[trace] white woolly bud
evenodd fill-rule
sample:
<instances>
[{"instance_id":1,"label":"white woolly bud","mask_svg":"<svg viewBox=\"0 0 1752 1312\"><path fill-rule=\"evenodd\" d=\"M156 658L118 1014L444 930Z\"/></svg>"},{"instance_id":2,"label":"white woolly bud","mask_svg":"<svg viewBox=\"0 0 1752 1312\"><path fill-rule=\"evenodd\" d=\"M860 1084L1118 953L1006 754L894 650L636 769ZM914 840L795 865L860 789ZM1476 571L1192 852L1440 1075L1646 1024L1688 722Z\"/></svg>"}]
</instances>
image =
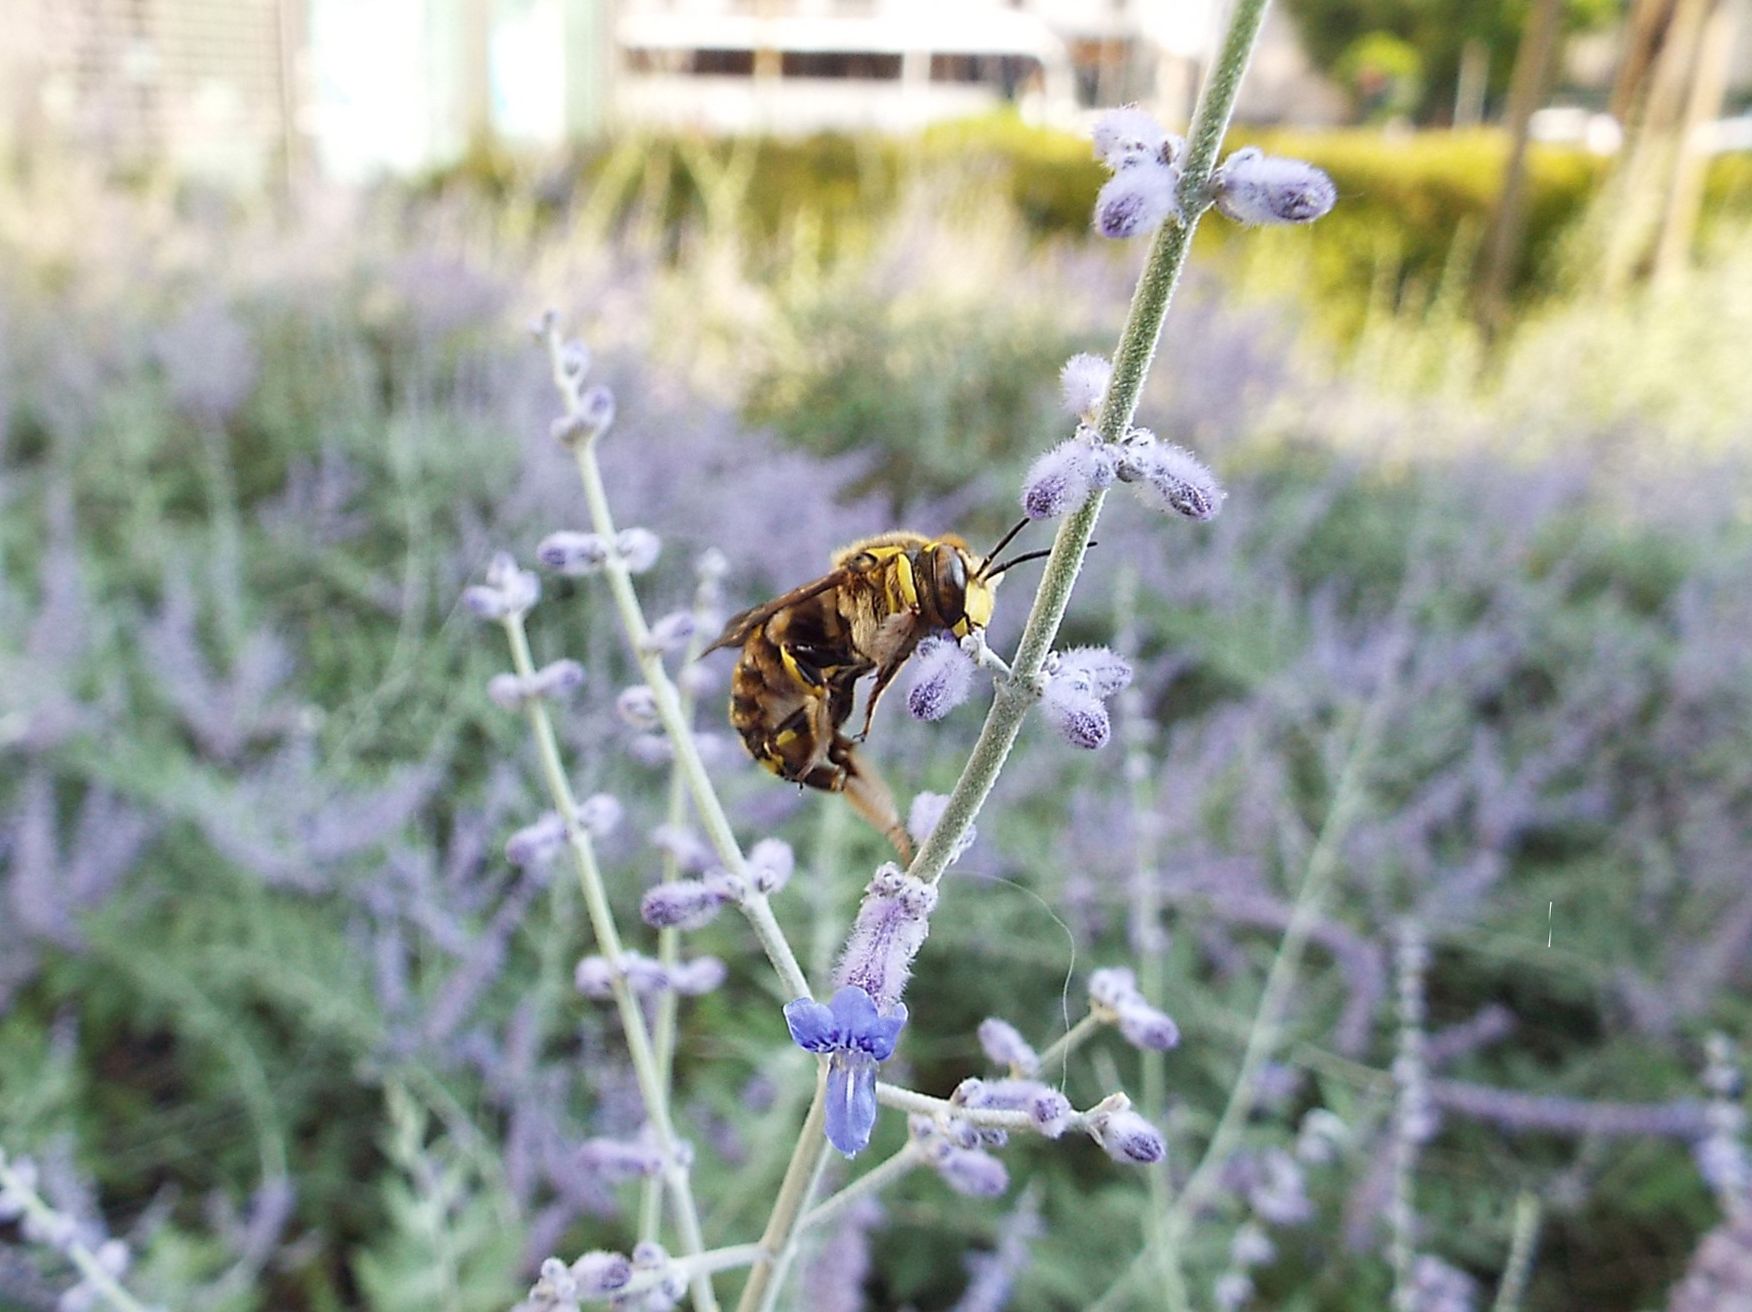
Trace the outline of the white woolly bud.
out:
<instances>
[{"instance_id":1,"label":"white woolly bud","mask_svg":"<svg viewBox=\"0 0 1752 1312\"><path fill-rule=\"evenodd\" d=\"M1020 500L1023 513L1031 520L1054 518L1081 507L1091 493L1099 476L1099 458L1090 442L1071 437L1035 459L1025 476Z\"/></svg>"},{"instance_id":2,"label":"white woolly bud","mask_svg":"<svg viewBox=\"0 0 1752 1312\"><path fill-rule=\"evenodd\" d=\"M606 561L609 553L607 543L596 533L561 531L547 535L538 545L536 552L537 559L545 567L567 576L582 576L597 572Z\"/></svg>"},{"instance_id":3,"label":"white woolly bud","mask_svg":"<svg viewBox=\"0 0 1752 1312\"><path fill-rule=\"evenodd\" d=\"M580 825L594 838L606 837L618 827L624 812L622 805L612 794L597 793L584 800L578 807L577 818Z\"/></svg>"},{"instance_id":4,"label":"white woolly bud","mask_svg":"<svg viewBox=\"0 0 1752 1312\"><path fill-rule=\"evenodd\" d=\"M634 527L620 531L616 538L616 551L630 573L638 574L647 571L656 563L661 551L661 539L654 533L642 527Z\"/></svg>"},{"instance_id":5,"label":"white woolly bud","mask_svg":"<svg viewBox=\"0 0 1752 1312\"><path fill-rule=\"evenodd\" d=\"M489 699L503 710L514 711L522 708L526 699L526 686L523 679L514 673L506 672L494 676L488 681L487 692Z\"/></svg>"},{"instance_id":6,"label":"white woolly bud","mask_svg":"<svg viewBox=\"0 0 1752 1312\"><path fill-rule=\"evenodd\" d=\"M1178 153L1179 139L1166 132L1150 114L1133 104L1104 112L1097 120L1091 133L1096 156L1111 170L1118 171L1149 162L1173 163Z\"/></svg>"},{"instance_id":7,"label":"white woolly bud","mask_svg":"<svg viewBox=\"0 0 1752 1312\"><path fill-rule=\"evenodd\" d=\"M1096 354L1083 353L1071 357L1063 367L1060 376L1062 402L1066 411L1074 417L1091 417L1101 404L1111 379L1112 365L1104 358Z\"/></svg>"},{"instance_id":8,"label":"white woolly bud","mask_svg":"<svg viewBox=\"0 0 1752 1312\"><path fill-rule=\"evenodd\" d=\"M795 856L789 844L775 837L757 841L748 853L747 864L755 888L760 892L770 894L781 890L791 877L795 866Z\"/></svg>"},{"instance_id":9,"label":"white woolly bud","mask_svg":"<svg viewBox=\"0 0 1752 1312\"><path fill-rule=\"evenodd\" d=\"M1180 176L1178 169L1152 161L1118 171L1103 187L1098 195L1094 215L1094 226L1101 235L1113 239L1128 239L1153 232L1172 216L1179 216L1177 192Z\"/></svg>"},{"instance_id":10,"label":"white woolly bud","mask_svg":"<svg viewBox=\"0 0 1752 1312\"><path fill-rule=\"evenodd\" d=\"M661 652L673 652L683 648L696 631L696 620L690 612L678 611L660 618L651 626L649 642L650 649Z\"/></svg>"},{"instance_id":11,"label":"white woolly bud","mask_svg":"<svg viewBox=\"0 0 1752 1312\"><path fill-rule=\"evenodd\" d=\"M636 684L623 689L616 699L616 710L622 720L634 728L642 730L654 729L660 722L655 694L647 684Z\"/></svg>"},{"instance_id":12,"label":"white woolly bud","mask_svg":"<svg viewBox=\"0 0 1752 1312\"><path fill-rule=\"evenodd\" d=\"M1336 188L1328 174L1304 161L1268 156L1255 147L1246 147L1233 153L1213 177L1216 208L1224 215L1245 225L1298 224L1315 221L1330 211L1338 198Z\"/></svg>"},{"instance_id":13,"label":"white woolly bud","mask_svg":"<svg viewBox=\"0 0 1752 1312\"><path fill-rule=\"evenodd\" d=\"M1154 443L1128 453L1124 461L1136 470L1129 484L1144 503L1164 513L1174 513L1199 521L1211 520L1221 510L1226 494L1210 470L1185 448L1167 443Z\"/></svg>"},{"instance_id":14,"label":"white woolly bud","mask_svg":"<svg viewBox=\"0 0 1752 1312\"><path fill-rule=\"evenodd\" d=\"M975 664L954 640L942 635L931 635L918 644L913 655L913 673L907 699L908 710L915 719L930 721L941 719L967 698L971 691Z\"/></svg>"}]
</instances>

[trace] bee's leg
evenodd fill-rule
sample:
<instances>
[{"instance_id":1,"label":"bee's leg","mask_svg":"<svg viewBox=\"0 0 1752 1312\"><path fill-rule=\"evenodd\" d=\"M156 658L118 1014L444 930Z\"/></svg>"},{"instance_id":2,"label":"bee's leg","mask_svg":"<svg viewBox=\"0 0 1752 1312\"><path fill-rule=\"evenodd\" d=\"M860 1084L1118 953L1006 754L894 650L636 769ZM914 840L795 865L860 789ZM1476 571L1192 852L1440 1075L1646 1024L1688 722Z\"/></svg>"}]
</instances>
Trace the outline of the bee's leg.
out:
<instances>
[{"instance_id":1,"label":"bee's leg","mask_svg":"<svg viewBox=\"0 0 1752 1312\"><path fill-rule=\"evenodd\" d=\"M912 845L890 790L872 764L858 756L849 740L839 737L829 755L844 771L840 788L856 812L891 841L903 863L911 863Z\"/></svg>"},{"instance_id":2,"label":"bee's leg","mask_svg":"<svg viewBox=\"0 0 1752 1312\"><path fill-rule=\"evenodd\" d=\"M898 660L891 662L879 670L867 700L866 712L861 730L850 740L855 743L862 743L868 737L878 703L884 692L904 663Z\"/></svg>"}]
</instances>

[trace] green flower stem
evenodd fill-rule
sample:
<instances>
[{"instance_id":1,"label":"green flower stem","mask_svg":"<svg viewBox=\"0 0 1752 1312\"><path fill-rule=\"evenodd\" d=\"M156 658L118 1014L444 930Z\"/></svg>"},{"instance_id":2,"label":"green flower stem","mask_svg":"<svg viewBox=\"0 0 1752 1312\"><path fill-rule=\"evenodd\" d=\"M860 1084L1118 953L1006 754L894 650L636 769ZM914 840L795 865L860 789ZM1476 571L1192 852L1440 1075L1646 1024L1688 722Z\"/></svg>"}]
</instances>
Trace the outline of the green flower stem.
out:
<instances>
[{"instance_id":1,"label":"green flower stem","mask_svg":"<svg viewBox=\"0 0 1752 1312\"><path fill-rule=\"evenodd\" d=\"M526 712L551 800L566 826L568 842L598 948L610 965L613 994L646 1113L664 1162L662 1173L685 1257L696 1257L704 1252L703 1233L673 1125L645 1017L621 970L624 954L590 838L577 819L577 803L562 762L554 729L543 698L533 697L527 701ZM503 623L510 644L515 672L526 680L536 672L521 613L513 612ZM715 1312L719 1307L708 1272L699 1270L689 1276L697 1312Z\"/></svg>"},{"instance_id":2,"label":"green flower stem","mask_svg":"<svg viewBox=\"0 0 1752 1312\"><path fill-rule=\"evenodd\" d=\"M797 1224L817 1185L826 1160L827 1142L825 1133L827 1060L818 1061L816 1089L760 1242L766 1257L755 1262L737 1305L737 1312L764 1312L775 1304L797 1239Z\"/></svg>"},{"instance_id":3,"label":"green flower stem","mask_svg":"<svg viewBox=\"0 0 1752 1312\"><path fill-rule=\"evenodd\" d=\"M97 1291L115 1312L148 1312L147 1308L121 1285L99 1262L95 1253L81 1241L74 1239L61 1250L79 1271L85 1283ZM0 1186L20 1202L27 1216L43 1226L53 1226L61 1215L46 1203L35 1190L19 1178L4 1155L0 1153Z\"/></svg>"},{"instance_id":4,"label":"green flower stem","mask_svg":"<svg viewBox=\"0 0 1752 1312\"><path fill-rule=\"evenodd\" d=\"M629 572L617 553L611 550L603 569L625 634L644 679L653 694L661 724L672 745L676 769L682 775L708 839L727 869L747 881L747 863L700 756L679 694L651 640L651 634ZM810 995L809 987L793 951L772 912L767 895L751 888L739 906L778 975L788 1000ZM574 451L594 532L612 545L617 533L592 439L577 441ZM562 343L552 315L544 328L555 383L571 416L582 414L580 386L561 366Z\"/></svg>"},{"instance_id":5,"label":"green flower stem","mask_svg":"<svg viewBox=\"0 0 1752 1312\"><path fill-rule=\"evenodd\" d=\"M667 1100L672 1089L678 1000L674 990L663 990L658 997L653 1027L653 1040L663 1094ZM662 1193L659 1181L647 1179L641 1189L639 1234L643 1240L657 1241L661 1225ZM697 659L707 639L699 626L710 609L711 584L702 578L696 591L692 614L697 624L684 653L683 664ZM687 784L680 767L672 767L669 779L665 821L673 829L686 820ZM667 926L658 933L658 959L666 970L675 967L680 957L680 930ZM660 867L660 881L669 882L680 878L681 868L674 848L666 849ZM683 723L692 726L697 699L690 686L678 690Z\"/></svg>"},{"instance_id":6,"label":"green flower stem","mask_svg":"<svg viewBox=\"0 0 1752 1312\"><path fill-rule=\"evenodd\" d=\"M1062 1065L1066 1058L1083 1043L1095 1035L1107 1022L1105 1018L1092 1011L1083 1016L1062 1035L1039 1054L1039 1068L1043 1074L1049 1072L1053 1067Z\"/></svg>"},{"instance_id":7,"label":"green flower stem","mask_svg":"<svg viewBox=\"0 0 1752 1312\"><path fill-rule=\"evenodd\" d=\"M1159 339L1161 327L1184 266L1199 219L1210 204L1209 185L1238 91L1269 0L1237 0L1216 62L1202 90L1191 128L1179 192L1184 221L1165 224L1157 233L1135 291L1112 363L1113 371L1097 426L1104 441L1117 441L1130 427ZM908 873L928 883L938 880L984 804L1014 744L1067 607L1103 505L1104 493L1098 492L1061 522L1012 664L1012 677L1001 684L968 762L952 792L940 821L913 861Z\"/></svg>"},{"instance_id":8,"label":"green flower stem","mask_svg":"<svg viewBox=\"0 0 1752 1312\"><path fill-rule=\"evenodd\" d=\"M916 1147L909 1141L905 1146L812 1209L800 1220L798 1228L801 1232L828 1222L861 1199L872 1196L909 1173L922 1162Z\"/></svg>"},{"instance_id":9,"label":"green flower stem","mask_svg":"<svg viewBox=\"0 0 1752 1312\"><path fill-rule=\"evenodd\" d=\"M1517 1197L1510 1248L1492 1312L1518 1312L1523 1302L1534 1261L1542 1214L1542 1203L1534 1193L1524 1191Z\"/></svg>"}]
</instances>

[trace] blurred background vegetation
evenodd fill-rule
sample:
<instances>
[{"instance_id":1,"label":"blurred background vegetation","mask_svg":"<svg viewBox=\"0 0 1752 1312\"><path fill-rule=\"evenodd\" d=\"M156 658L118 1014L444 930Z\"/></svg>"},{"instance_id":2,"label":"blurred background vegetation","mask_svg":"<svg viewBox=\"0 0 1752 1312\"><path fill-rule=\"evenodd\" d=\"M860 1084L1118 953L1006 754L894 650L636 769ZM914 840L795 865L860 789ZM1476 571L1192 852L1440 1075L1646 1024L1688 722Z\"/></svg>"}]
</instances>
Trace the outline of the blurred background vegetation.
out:
<instances>
[{"instance_id":1,"label":"blurred background vegetation","mask_svg":"<svg viewBox=\"0 0 1752 1312\"><path fill-rule=\"evenodd\" d=\"M483 695L504 656L454 605L495 548L520 552L581 516L528 321L551 304L591 347L622 408L605 454L620 515L665 536L651 609L685 605L700 549L728 552L733 605L814 574L837 543L895 522L995 536L1028 460L1062 434L1053 376L1072 351L1110 350L1142 252L1088 234L1097 170L1081 137L1000 111L899 134L724 135L637 129L559 153L476 146L410 180L257 196L41 151L14 160L0 216L0 1146L38 1155L57 1203L135 1247L131 1286L177 1310L507 1308L542 1255L626 1244L632 1193L578 1169L583 1142L637 1127L611 1023L570 988L585 929L570 887L505 863L502 842L541 808L519 728ZM1206 224L1140 418L1213 462L1232 497L1209 529L1112 518L1069 620L1068 641L1123 642L1140 670L1119 745L1088 758L1031 735L1002 784L921 961L904 1057L916 1086L941 1094L979 1066L971 1031L993 1013L1048 1041L1092 966L1134 959L1138 881L1168 905L1163 1002L1188 1032L1155 1107L1183 1154L1221 1111L1259 987L1366 707L1377 706L1360 813L1336 836L1343 859L1284 1048L1221 1203L1185 1254L1202 1291L1310 1107L1338 1111L1352 1136L1339 1161L1297 1177L1307 1217L1273 1226L1280 1257L1257 1275L1259 1308L1370 1312L1388 1299L1380 1226L1392 1055L1391 932L1412 915L1434 939L1431 1002L1444 1116L1418 1177L1423 1244L1492 1295L1522 1191L1543 1208L1528 1309L1658 1309L1723 1213L1698 1163L1705 1036L1752 1027L1752 681L1746 450L1752 418L1752 155L1708 154L1676 258L1637 202L1690 184L1659 149L1532 143L1501 316L1482 314L1481 279L1517 133L1401 124L1316 131L1283 122L1235 135L1328 168L1341 204L1314 229L1248 233ZM868 1275L839 1248L817 1258L797 1307L951 1308L970 1283L963 1261L1039 1210L1043 1232L1013 1269L1015 1309L1087 1307L1139 1232L1145 1186L1084 1153L1019 1143L1006 1156L1023 1203L973 1204L914 1180L862 1236ZM735 925L697 936L733 965L730 985L685 1010L683 1103L713 1241L739 1242L758 1227L808 1087L765 977ZM533 621L539 656L585 659L591 682L563 719L580 787L617 793L632 811L608 856L626 922L655 866L663 774L633 760L612 702L632 669L594 589L556 579ZM1416 52L1415 84L1375 118L1441 117L1469 38L1492 47L1490 96L1506 95L1520 9L1466 26L1445 7L1301 2L1309 55L1341 78ZM786 835L802 860L779 912L820 977L880 846L834 806L775 787L724 750L721 770L742 833ZM938 727L886 715L871 748L903 795L952 781L978 719L968 710ZM48 1309L72 1278L2 1226L0 1309ZM1069 1078L1073 1098L1141 1083L1135 1053L1103 1044ZM1146 813L1162 828L1161 862L1138 872L1133 845Z\"/></svg>"}]
</instances>

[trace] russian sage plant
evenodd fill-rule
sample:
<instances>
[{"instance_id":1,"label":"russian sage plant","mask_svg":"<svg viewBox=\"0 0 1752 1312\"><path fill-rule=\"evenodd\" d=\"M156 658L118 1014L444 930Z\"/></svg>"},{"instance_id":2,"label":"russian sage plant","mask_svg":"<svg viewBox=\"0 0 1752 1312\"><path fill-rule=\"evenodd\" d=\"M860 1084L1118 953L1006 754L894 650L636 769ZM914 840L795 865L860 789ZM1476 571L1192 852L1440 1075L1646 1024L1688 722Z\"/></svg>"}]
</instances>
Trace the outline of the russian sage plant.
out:
<instances>
[{"instance_id":1,"label":"russian sage plant","mask_svg":"<svg viewBox=\"0 0 1752 1312\"><path fill-rule=\"evenodd\" d=\"M524 625L543 592L538 577L502 554L463 599L469 612L504 629L512 666L488 685L492 701L527 718L553 810L513 835L506 854L521 864L565 851L577 875L596 945L575 971L580 993L615 1007L644 1110L645 1126L635 1138L587 1144L594 1169L649 1180L633 1250L548 1259L523 1308L549 1312L597 1300L635 1308L719 1307L713 1274L748 1267L737 1307L752 1312L774 1307L805 1232L863 1216L882 1187L923 1168L963 1195L989 1198L1007 1191L1010 1170L998 1152L1013 1134L1089 1139L1117 1164L1153 1169L1168 1156L1164 1132L1120 1090L1079 1111L1056 1086L1068 1057L1090 1035L1109 1027L1137 1049L1158 1054L1179 1044L1179 1028L1127 967L1100 968L1089 977L1087 1015L1039 1052L1010 1018L988 1017L976 1040L993 1069L940 1098L881 1079L881 1068L904 1042L909 979L944 893L942 875L960 857L1032 706L1069 746L1099 750L1112 736L1108 702L1131 683L1129 662L1106 647L1053 648L1107 492L1121 483L1145 505L1176 518L1207 521L1222 509L1224 490L1196 455L1132 422L1165 315L1200 217L1211 207L1242 223L1307 222L1329 209L1336 193L1317 169L1243 149L1219 167L1217 155L1265 9L1265 0L1239 0L1184 142L1136 107L1105 114L1094 130L1096 153L1113 174L1095 201L1095 228L1107 237L1152 239L1113 362L1083 354L1067 362L1060 382L1076 430L1030 468L1019 498L1026 519L1060 521L1018 647L1008 661L987 647L982 636L928 638L917 653L906 703L916 719L938 720L989 678L994 697L969 760L947 797L919 796L908 817L919 850L906 867L885 863L869 881L830 982L812 988L771 908L796 864L788 846L768 838L745 850L726 813L692 722L700 676L689 663L715 622L721 561L703 561L695 609L648 622L635 582L663 551L651 529L616 525L598 453L617 410L610 390L589 380L589 352L547 316L539 330L564 407L552 434L576 458L589 524L555 530L535 550L539 564L561 575L602 579L642 680L616 696L617 714L640 735L640 757L672 769L662 878L643 895L641 916L658 934L656 955L625 949L595 850L610 798L577 799L549 707L586 677L575 661L536 666ZM673 1075L676 1008L726 978L717 958L683 956L679 936L733 907L746 919L788 998L783 1015L794 1044L817 1058L816 1088L759 1242L708 1248L691 1181L692 1149L678 1136ZM902 1147L821 1200L816 1195L831 1151L855 1159L867 1148L883 1108L908 1118ZM993 1289L1008 1281L1035 1223L1029 1219L983 1271ZM1238 1242L1238 1263L1264 1261L1260 1241ZM706 835L703 843L681 828L690 809Z\"/></svg>"}]
</instances>

